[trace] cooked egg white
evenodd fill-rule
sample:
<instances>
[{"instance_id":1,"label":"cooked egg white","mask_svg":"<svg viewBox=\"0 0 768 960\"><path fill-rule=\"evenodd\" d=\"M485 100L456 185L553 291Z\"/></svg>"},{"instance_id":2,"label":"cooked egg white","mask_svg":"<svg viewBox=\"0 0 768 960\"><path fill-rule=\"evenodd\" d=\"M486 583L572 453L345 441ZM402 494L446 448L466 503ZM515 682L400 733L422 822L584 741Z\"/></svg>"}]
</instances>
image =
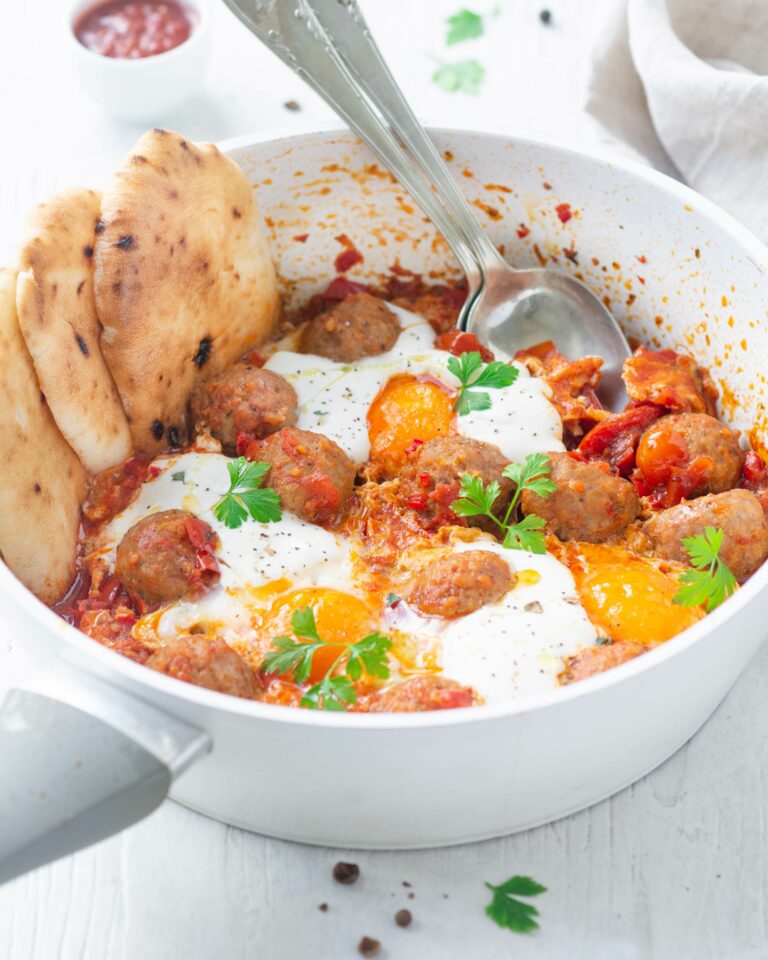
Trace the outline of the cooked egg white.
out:
<instances>
[{"instance_id":1,"label":"cooked egg white","mask_svg":"<svg viewBox=\"0 0 768 960\"><path fill-rule=\"evenodd\" d=\"M154 463L162 472L142 485L138 498L100 531L96 548L110 566L114 566L116 548L127 530L145 516L168 509L186 509L208 523L219 537L220 545L216 551L221 571L220 581L196 601L182 601L168 607L161 615L157 629L161 637L202 622L213 622L224 626L219 632L227 639L249 639L251 609L257 602L247 591L281 580L305 586L325 586L347 591L352 578L350 545L346 540L287 511L279 522L265 524L249 521L232 530L216 519L212 508L229 487L228 458L220 454L195 452L173 457L159 458Z\"/></svg>"},{"instance_id":2,"label":"cooked egg white","mask_svg":"<svg viewBox=\"0 0 768 960\"><path fill-rule=\"evenodd\" d=\"M325 434L341 446L356 463L366 462L370 453L367 412L377 394L390 378L399 374L429 375L452 389L458 388L458 381L446 368L451 353L434 348L434 332L428 322L414 313L389 305L398 316L403 330L391 351L347 364L312 355L280 350L271 356L264 366L290 381L297 394L299 405L298 428ZM473 412L456 419L458 434L497 445L509 460L520 461L532 453L563 450L561 420L550 400L551 390L543 380L531 377L524 365L516 364L520 376L512 387L491 391L492 404L489 410Z\"/></svg>"},{"instance_id":3,"label":"cooked egg white","mask_svg":"<svg viewBox=\"0 0 768 960\"><path fill-rule=\"evenodd\" d=\"M498 554L517 575L517 582L502 598L465 616L449 620L423 616L403 603L396 619L397 629L422 639L425 660L432 663L447 677L475 688L487 703L506 702L557 688L557 675L564 669L564 659L596 641L596 632L579 601L573 577L568 569L553 556L508 550L489 539L455 544L455 551L484 549Z\"/></svg>"}]
</instances>

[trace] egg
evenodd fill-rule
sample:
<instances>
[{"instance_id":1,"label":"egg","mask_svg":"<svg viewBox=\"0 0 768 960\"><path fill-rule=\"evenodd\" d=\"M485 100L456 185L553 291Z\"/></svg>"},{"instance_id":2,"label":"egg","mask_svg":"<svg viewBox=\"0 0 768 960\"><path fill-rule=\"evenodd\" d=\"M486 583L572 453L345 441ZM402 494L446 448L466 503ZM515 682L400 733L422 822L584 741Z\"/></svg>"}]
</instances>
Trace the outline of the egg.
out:
<instances>
[{"instance_id":1,"label":"egg","mask_svg":"<svg viewBox=\"0 0 768 960\"><path fill-rule=\"evenodd\" d=\"M110 567L114 567L116 547L130 527L145 516L167 509L187 509L209 524L220 540L216 552L221 572L219 582L197 599L179 602L150 617L153 631L161 638L208 623L229 641L246 640L254 636L253 611L264 608L274 596L298 582L307 587L328 587L346 591L352 579L351 546L345 538L286 511L279 522L261 524L249 521L234 529L228 528L214 516L213 507L229 487L228 458L219 454L193 452L154 460L153 466L159 473L142 486L136 499L122 512L102 528L93 543L93 549Z\"/></svg>"},{"instance_id":2,"label":"egg","mask_svg":"<svg viewBox=\"0 0 768 960\"><path fill-rule=\"evenodd\" d=\"M500 599L464 616L453 619L425 617L404 602L398 603L392 619L397 631L410 639L404 646L412 648L412 638L418 638L419 656L408 665L435 670L456 681L473 687L487 703L506 702L557 688L558 676L564 668L564 659L596 641L596 631L578 600L573 575L552 555L509 550L488 538L454 544L450 549L457 552L480 549L490 551L501 557L516 575L514 584ZM428 564L431 556L444 555L445 551L427 549L420 562Z\"/></svg>"},{"instance_id":3,"label":"egg","mask_svg":"<svg viewBox=\"0 0 768 960\"><path fill-rule=\"evenodd\" d=\"M559 556L573 573L580 601L601 635L617 641L628 640L651 646L666 641L703 618L704 612L700 606L688 607L675 604L673 599L680 586L677 576L685 568L680 565L639 556L618 545L570 542L556 547Z\"/></svg>"},{"instance_id":4,"label":"egg","mask_svg":"<svg viewBox=\"0 0 768 960\"><path fill-rule=\"evenodd\" d=\"M402 457L405 446L415 438L424 441L451 431L497 445L510 460L520 461L531 453L563 450L562 422L550 400L551 390L543 380L532 377L524 366L517 363L518 379L511 387L490 391L493 401L489 410L475 411L461 417L454 416L453 405L460 381L446 369L451 353L434 348L434 331L422 317L391 305L390 309L397 313L402 330L392 350L347 364L312 355L280 350L271 355L264 367L288 379L298 396L298 428L326 434L340 445L357 464L369 460L373 447L393 468Z\"/></svg>"}]
</instances>

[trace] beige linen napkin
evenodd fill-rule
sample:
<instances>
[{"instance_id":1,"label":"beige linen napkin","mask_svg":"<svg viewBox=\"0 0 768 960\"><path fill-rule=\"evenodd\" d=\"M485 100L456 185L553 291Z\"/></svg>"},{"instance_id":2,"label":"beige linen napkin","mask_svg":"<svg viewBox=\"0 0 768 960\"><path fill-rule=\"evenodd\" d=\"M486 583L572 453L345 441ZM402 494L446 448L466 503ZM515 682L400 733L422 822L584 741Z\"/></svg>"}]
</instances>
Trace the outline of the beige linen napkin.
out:
<instances>
[{"instance_id":1,"label":"beige linen napkin","mask_svg":"<svg viewBox=\"0 0 768 960\"><path fill-rule=\"evenodd\" d=\"M586 110L615 138L659 169L680 177L697 190L717 202L768 242L768 0L617 0L603 26L593 57Z\"/></svg>"}]
</instances>

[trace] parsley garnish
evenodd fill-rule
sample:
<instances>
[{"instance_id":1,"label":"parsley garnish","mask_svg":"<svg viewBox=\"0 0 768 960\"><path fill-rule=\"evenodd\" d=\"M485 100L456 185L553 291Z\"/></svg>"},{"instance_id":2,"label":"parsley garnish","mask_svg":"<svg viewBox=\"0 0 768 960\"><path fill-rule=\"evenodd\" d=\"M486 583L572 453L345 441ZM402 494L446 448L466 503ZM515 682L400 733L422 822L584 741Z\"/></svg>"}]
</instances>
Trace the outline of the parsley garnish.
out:
<instances>
[{"instance_id":1,"label":"parsley garnish","mask_svg":"<svg viewBox=\"0 0 768 960\"><path fill-rule=\"evenodd\" d=\"M491 903L486 907L485 913L499 926L520 933L530 932L540 927L534 917L538 916L537 907L519 900L515 896L536 897L548 889L529 877L515 875L500 885L484 884L493 894Z\"/></svg>"},{"instance_id":2,"label":"parsley garnish","mask_svg":"<svg viewBox=\"0 0 768 960\"><path fill-rule=\"evenodd\" d=\"M695 569L686 570L680 577L681 586L673 598L673 603L688 607L695 606L705 603L707 612L711 612L737 589L737 580L719 556L724 534L722 529L707 526L704 534L682 539L683 545Z\"/></svg>"},{"instance_id":3,"label":"parsley garnish","mask_svg":"<svg viewBox=\"0 0 768 960\"><path fill-rule=\"evenodd\" d=\"M263 523L279 521L282 515L280 498L274 489L260 486L271 465L267 463L249 462L243 456L226 463L230 481L229 491L212 507L216 518L230 528L238 528L249 516L254 520Z\"/></svg>"},{"instance_id":4,"label":"parsley garnish","mask_svg":"<svg viewBox=\"0 0 768 960\"><path fill-rule=\"evenodd\" d=\"M185 482L185 471L184 470L173 473L171 476L172 481Z\"/></svg>"},{"instance_id":5,"label":"parsley garnish","mask_svg":"<svg viewBox=\"0 0 768 960\"><path fill-rule=\"evenodd\" d=\"M525 550L537 554L545 554L546 548L543 531L547 521L532 513L518 523L509 523L523 490L530 490L544 499L556 490L556 484L549 478L550 462L546 454L532 454L527 456L523 464L511 463L504 468L502 475L516 483L516 488L503 519L499 520L493 512L493 505L500 493L500 484L495 480L484 485L482 478L468 474L463 475L458 499L450 506L454 513L462 517L485 516L492 520L504 533L503 546L509 549Z\"/></svg>"},{"instance_id":6,"label":"parsley garnish","mask_svg":"<svg viewBox=\"0 0 768 960\"><path fill-rule=\"evenodd\" d=\"M499 389L513 385L519 376L519 369L501 361L493 361L484 365L480 352L475 351L463 353L460 357L451 356L447 363L448 370L461 382L459 392L453 408L461 417L471 412L489 409L491 405L490 395L479 387Z\"/></svg>"},{"instance_id":7,"label":"parsley garnish","mask_svg":"<svg viewBox=\"0 0 768 960\"><path fill-rule=\"evenodd\" d=\"M313 414L317 416L324 416L328 414L328 411L319 409L313 411Z\"/></svg>"},{"instance_id":8,"label":"parsley garnish","mask_svg":"<svg viewBox=\"0 0 768 960\"><path fill-rule=\"evenodd\" d=\"M441 64L432 76L432 81L439 87L447 92L462 92L478 96L485 74L485 69L476 59L469 59L458 62Z\"/></svg>"},{"instance_id":9,"label":"parsley garnish","mask_svg":"<svg viewBox=\"0 0 768 960\"><path fill-rule=\"evenodd\" d=\"M463 9L454 15L445 19L448 26L445 43L449 45L473 39L482 35L484 31L483 20L482 16L467 9Z\"/></svg>"},{"instance_id":10,"label":"parsley garnish","mask_svg":"<svg viewBox=\"0 0 768 960\"><path fill-rule=\"evenodd\" d=\"M303 695L299 705L307 708L340 711L356 701L357 697L352 681L359 680L364 670L370 676L386 680L389 676L387 654L392 645L391 640L381 633L373 632L355 643L347 646L330 666L323 678ZM295 610L291 618L291 627L299 642L287 636L276 637L273 642L276 649L265 657L260 668L267 674L280 674L292 671L295 682L301 684L306 682L311 672L313 657L316 651L323 647L335 647L339 644L325 642L319 636L311 607ZM336 671L345 660L344 674L336 675Z\"/></svg>"}]
</instances>

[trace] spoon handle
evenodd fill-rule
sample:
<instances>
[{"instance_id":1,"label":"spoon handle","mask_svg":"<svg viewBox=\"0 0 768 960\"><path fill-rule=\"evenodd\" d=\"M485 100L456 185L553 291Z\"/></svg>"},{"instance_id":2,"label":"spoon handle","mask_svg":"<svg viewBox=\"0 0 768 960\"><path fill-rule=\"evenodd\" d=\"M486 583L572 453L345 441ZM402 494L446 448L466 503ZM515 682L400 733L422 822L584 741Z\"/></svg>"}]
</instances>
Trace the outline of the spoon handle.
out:
<instances>
[{"instance_id":1,"label":"spoon handle","mask_svg":"<svg viewBox=\"0 0 768 960\"><path fill-rule=\"evenodd\" d=\"M341 57L358 85L419 168L422 174L436 189L467 243L473 250L483 272L503 261L496 248L485 233L438 151L408 104L375 43L356 0L307 0L309 5L328 38L332 41L335 52Z\"/></svg>"},{"instance_id":2,"label":"spoon handle","mask_svg":"<svg viewBox=\"0 0 768 960\"><path fill-rule=\"evenodd\" d=\"M430 179L426 179L394 134L386 121L388 110L368 95L326 31L307 0L223 0L226 4L257 37L325 100L363 140L409 193L445 238L458 260L467 279L469 304L482 285L482 275L474 244L468 243L464 232L442 202ZM358 13L359 18L348 22L359 24L359 36L367 36L368 51L374 50L385 72L389 75ZM434 148L422 130L421 135L456 192L457 188ZM360 53L361 66L374 60L369 52L366 56ZM389 81L393 90L403 99L390 76ZM344 11L343 0L332 0ZM481 233L479 225L475 222L475 229Z\"/></svg>"}]
</instances>

